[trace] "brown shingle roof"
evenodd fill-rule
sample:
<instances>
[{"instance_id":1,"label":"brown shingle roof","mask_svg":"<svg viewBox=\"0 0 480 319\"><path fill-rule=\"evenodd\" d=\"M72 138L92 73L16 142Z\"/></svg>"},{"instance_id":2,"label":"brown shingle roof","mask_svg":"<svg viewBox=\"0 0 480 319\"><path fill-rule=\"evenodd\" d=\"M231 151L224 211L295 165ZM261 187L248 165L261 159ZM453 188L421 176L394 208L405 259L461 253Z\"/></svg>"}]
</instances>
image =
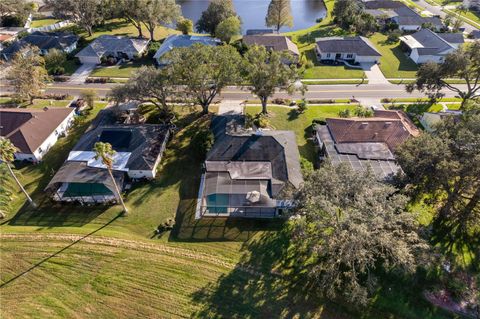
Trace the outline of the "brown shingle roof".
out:
<instances>
[{"instance_id":1,"label":"brown shingle roof","mask_svg":"<svg viewBox=\"0 0 480 319\"><path fill-rule=\"evenodd\" d=\"M350 118L346 119L340 118L331 118L327 119L327 125L336 143L377 142L386 143L391 150L395 150L398 146L411 136L417 136L421 133L402 111L382 111L375 111L375 116L370 118Z\"/></svg>"},{"instance_id":2,"label":"brown shingle roof","mask_svg":"<svg viewBox=\"0 0 480 319\"><path fill-rule=\"evenodd\" d=\"M46 108L44 109L0 109L0 136L5 136L23 153L30 154L34 152L75 109L69 108Z\"/></svg>"},{"instance_id":3,"label":"brown shingle roof","mask_svg":"<svg viewBox=\"0 0 480 319\"><path fill-rule=\"evenodd\" d=\"M248 45L259 45L264 46L268 48L271 48L276 51L288 51L299 57L300 53L297 47L289 38L285 36L275 35L245 35L243 38L243 42Z\"/></svg>"}]
</instances>

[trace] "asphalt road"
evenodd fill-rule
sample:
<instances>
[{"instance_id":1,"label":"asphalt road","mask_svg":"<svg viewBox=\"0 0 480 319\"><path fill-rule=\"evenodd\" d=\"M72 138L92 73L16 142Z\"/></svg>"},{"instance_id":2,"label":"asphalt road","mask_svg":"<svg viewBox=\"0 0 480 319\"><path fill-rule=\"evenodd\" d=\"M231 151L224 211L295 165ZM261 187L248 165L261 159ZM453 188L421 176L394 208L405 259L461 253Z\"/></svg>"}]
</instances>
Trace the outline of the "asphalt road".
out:
<instances>
[{"instance_id":1,"label":"asphalt road","mask_svg":"<svg viewBox=\"0 0 480 319\"><path fill-rule=\"evenodd\" d=\"M419 0L415 2L424 8L428 11L435 15L437 15L443 18L447 17L447 13L443 11L441 6L433 5L430 4L424 0ZM462 25L467 33L471 33L472 31L477 30L477 28L463 21Z\"/></svg>"},{"instance_id":2,"label":"asphalt road","mask_svg":"<svg viewBox=\"0 0 480 319\"><path fill-rule=\"evenodd\" d=\"M419 92L415 92L411 94L407 93L404 85L382 84L375 85L309 85L305 97L311 99L329 99L350 98L380 100L382 98L424 97L425 95ZM95 89L99 96L105 96L113 86L120 84L83 84L61 83L54 83L46 87L46 93L61 94L69 94L75 96L80 94L81 90L90 89ZM253 95L247 90L236 87L229 87L225 89L219 97L225 99L238 100L253 99ZM301 94L295 94L291 97L285 92L277 92L274 97L287 98L301 98ZM11 92L11 88L4 85L0 85L0 93L4 93ZM448 90L444 91L446 97L455 97L454 93Z\"/></svg>"}]
</instances>

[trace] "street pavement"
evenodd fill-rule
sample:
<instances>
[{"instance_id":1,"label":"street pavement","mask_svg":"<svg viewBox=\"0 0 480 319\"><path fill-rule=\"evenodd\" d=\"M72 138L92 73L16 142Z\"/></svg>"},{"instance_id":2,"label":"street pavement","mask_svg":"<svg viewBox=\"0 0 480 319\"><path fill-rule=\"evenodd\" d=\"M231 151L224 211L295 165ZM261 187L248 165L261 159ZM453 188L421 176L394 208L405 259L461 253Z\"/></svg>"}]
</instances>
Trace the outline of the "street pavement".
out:
<instances>
[{"instance_id":1,"label":"street pavement","mask_svg":"<svg viewBox=\"0 0 480 319\"><path fill-rule=\"evenodd\" d=\"M445 18L447 15L447 13L443 11L441 6L436 5L432 5L424 0L419 0L415 2L422 7L427 11L428 11L434 15L437 15L441 17L441 18ZM462 25L467 33L470 33L475 30L479 30L477 28L463 21Z\"/></svg>"},{"instance_id":2,"label":"street pavement","mask_svg":"<svg viewBox=\"0 0 480 319\"><path fill-rule=\"evenodd\" d=\"M426 97L422 92L407 93L404 85L384 84L353 85L308 85L308 90L305 95L306 98L313 99L328 99L351 98L395 98L418 97ZM54 83L47 86L45 93L78 95L81 90L90 89L96 90L99 96L104 97L115 86L120 84L109 83L105 84L77 84L65 82L63 83ZM223 91L220 97L224 99L233 100L241 100L250 99L254 96L246 89L237 87L226 87ZM290 97L286 91L281 91L276 93L274 97L285 98L302 98L301 94L297 93ZM5 93L12 92L12 88L4 84L0 84L0 93ZM444 90L445 97L455 97L454 93L448 90ZM465 87L465 85L457 85L457 87Z\"/></svg>"}]
</instances>

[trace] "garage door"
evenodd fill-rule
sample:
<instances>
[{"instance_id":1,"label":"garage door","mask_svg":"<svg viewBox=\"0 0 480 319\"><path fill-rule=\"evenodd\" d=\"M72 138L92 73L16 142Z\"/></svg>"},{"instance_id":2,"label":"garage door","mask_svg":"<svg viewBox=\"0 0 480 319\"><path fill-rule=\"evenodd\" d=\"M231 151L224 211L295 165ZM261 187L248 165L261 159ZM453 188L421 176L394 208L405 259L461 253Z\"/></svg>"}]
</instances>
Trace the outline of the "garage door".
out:
<instances>
[{"instance_id":1,"label":"garage door","mask_svg":"<svg viewBox=\"0 0 480 319\"><path fill-rule=\"evenodd\" d=\"M92 57L88 56L90 57L81 57L79 58L81 63L84 64L100 64L100 59L98 57L90 56Z\"/></svg>"}]
</instances>

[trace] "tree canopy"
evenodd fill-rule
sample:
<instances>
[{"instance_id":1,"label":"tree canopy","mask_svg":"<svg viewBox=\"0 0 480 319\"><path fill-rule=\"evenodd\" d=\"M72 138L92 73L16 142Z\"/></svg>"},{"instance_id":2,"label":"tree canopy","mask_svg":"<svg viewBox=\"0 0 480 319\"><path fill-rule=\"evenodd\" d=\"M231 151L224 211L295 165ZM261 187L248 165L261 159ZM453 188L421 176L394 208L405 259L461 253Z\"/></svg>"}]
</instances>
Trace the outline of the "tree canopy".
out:
<instances>
[{"instance_id":1,"label":"tree canopy","mask_svg":"<svg viewBox=\"0 0 480 319\"><path fill-rule=\"evenodd\" d=\"M177 30L182 32L182 34L187 35L193 32L193 21L189 19L184 18L184 19L179 20L176 25L176 28Z\"/></svg>"},{"instance_id":2,"label":"tree canopy","mask_svg":"<svg viewBox=\"0 0 480 319\"><path fill-rule=\"evenodd\" d=\"M399 194L394 187L378 181L371 171L354 171L346 165L334 166L326 163L318 170L312 172L306 177L305 184L296 196L298 215L294 222L294 240L297 252L303 254L308 263L305 267L308 275L318 286L318 290L331 299L341 299L356 305L365 305L377 286L379 272L395 270L406 272L413 272L417 266L420 255L428 246L417 234L417 225L414 215L404 210L408 198Z\"/></svg>"},{"instance_id":3,"label":"tree canopy","mask_svg":"<svg viewBox=\"0 0 480 319\"><path fill-rule=\"evenodd\" d=\"M269 51L264 47L255 45L250 47L245 56L244 67L245 79L252 93L256 95L260 98L262 106L262 113L267 114L267 100L274 94L277 89L283 89L291 93L297 89L295 86L298 78L298 73L294 66L288 66L285 62L293 61L293 57L287 53L282 53L275 51ZM300 89L305 88L301 85Z\"/></svg>"},{"instance_id":4,"label":"tree canopy","mask_svg":"<svg viewBox=\"0 0 480 319\"><path fill-rule=\"evenodd\" d=\"M214 35L217 27L221 22L233 16L237 16L233 4L232 0L212 0L207 9L203 12L200 18L196 23L196 27L199 32L204 32L209 34Z\"/></svg>"},{"instance_id":5,"label":"tree canopy","mask_svg":"<svg viewBox=\"0 0 480 319\"><path fill-rule=\"evenodd\" d=\"M171 24L181 19L181 10L180 5L176 4L175 0L145 0L142 5L141 16L141 20L149 32L150 34L150 38L153 42L155 29L160 25L166 25Z\"/></svg>"},{"instance_id":6,"label":"tree canopy","mask_svg":"<svg viewBox=\"0 0 480 319\"><path fill-rule=\"evenodd\" d=\"M241 22L240 20L237 16L233 16L226 19L220 23L217 27L215 32L215 36L226 43L230 43L230 42L234 36L242 34L241 33Z\"/></svg>"},{"instance_id":7,"label":"tree canopy","mask_svg":"<svg viewBox=\"0 0 480 319\"><path fill-rule=\"evenodd\" d=\"M54 16L60 18L69 19L76 23L87 31L90 37L93 33L93 27L103 21L102 12L101 8L102 4L101 0L84 0L80 1L74 0L46 0L46 4L52 7Z\"/></svg>"},{"instance_id":8,"label":"tree canopy","mask_svg":"<svg viewBox=\"0 0 480 319\"><path fill-rule=\"evenodd\" d=\"M186 93L190 99L201 105L204 113L208 113L209 106L215 97L221 93L222 89L229 85L235 85L239 83L240 78L240 71L241 57L237 50L231 46L207 46L200 44L196 44L188 48L177 48L168 53L166 59L171 62L172 74L178 76L178 84L184 85Z\"/></svg>"},{"instance_id":9,"label":"tree canopy","mask_svg":"<svg viewBox=\"0 0 480 319\"><path fill-rule=\"evenodd\" d=\"M428 62L422 65L417 72L416 78L415 82L407 85L407 91L410 92L417 90L427 94L432 98L438 98L443 96L442 89L447 89L456 93L462 98L462 109L467 99L474 99L480 97L480 42L477 41L461 47L455 51L447 55L444 62L440 64L432 62ZM466 81L466 89L460 86L448 83L447 78L459 78Z\"/></svg>"},{"instance_id":10,"label":"tree canopy","mask_svg":"<svg viewBox=\"0 0 480 319\"><path fill-rule=\"evenodd\" d=\"M39 54L39 48L27 46L18 52L13 59L11 67L8 71L7 77L14 89L14 97L19 100L29 100L31 104L34 98L40 94L42 89L44 88L49 80L49 76L45 67L45 61Z\"/></svg>"},{"instance_id":11,"label":"tree canopy","mask_svg":"<svg viewBox=\"0 0 480 319\"><path fill-rule=\"evenodd\" d=\"M340 0L335 2L334 7L332 14L337 24L344 29L359 33L363 35L367 35L374 32L378 30L378 24L375 18L370 14L365 12L364 8L359 1L351 0Z\"/></svg>"},{"instance_id":12,"label":"tree canopy","mask_svg":"<svg viewBox=\"0 0 480 319\"><path fill-rule=\"evenodd\" d=\"M404 172L407 183L413 185L418 194L428 196L429 200L435 203L435 207L438 211L437 219L448 224L451 229L450 235L459 238L463 237L480 236L480 121L480 115L478 110L466 111L461 118L450 116L436 126L435 133L423 133L420 137L406 141L396 152L396 157Z\"/></svg>"},{"instance_id":13,"label":"tree canopy","mask_svg":"<svg viewBox=\"0 0 480 319\"><path fill-rule=\"evenodd\" d=\"M293 27L293 20L290 0L271 0L268 9L266 19L266 26L270 27L274 27L278 33L279 29L284 26Z\"/></svg>"}]
</instances>

